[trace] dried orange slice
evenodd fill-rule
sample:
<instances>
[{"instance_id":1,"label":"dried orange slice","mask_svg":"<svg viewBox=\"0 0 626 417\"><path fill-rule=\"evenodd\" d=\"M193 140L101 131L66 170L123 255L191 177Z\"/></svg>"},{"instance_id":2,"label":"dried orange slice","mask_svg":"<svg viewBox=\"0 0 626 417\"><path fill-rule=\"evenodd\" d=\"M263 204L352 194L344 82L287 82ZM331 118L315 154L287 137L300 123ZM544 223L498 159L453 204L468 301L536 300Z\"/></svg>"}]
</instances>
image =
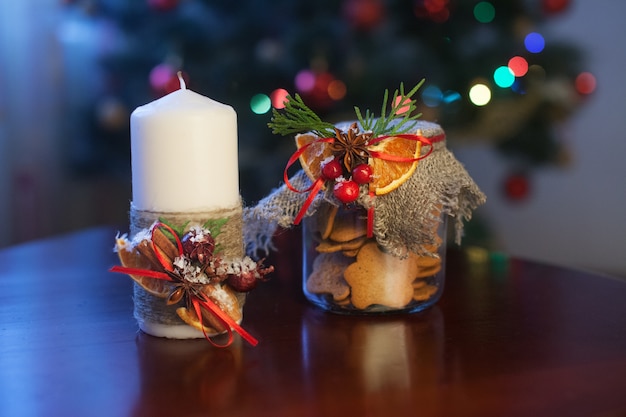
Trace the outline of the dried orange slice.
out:
<instances>
[{"instance_id":1,"label":"dried orange slice","mask_svg":"<svg viewBox=\"0 0 626 417\"><path fill-rule=\"evenodd\" d=\"M240 323L243 317L241 308L234 291L229 287L216 284L208 284L202 287L202 291L212 302L235 322ZM199 319L194 310L190 310L184 307L179 307L176 311L179 317L187 324L201 331L203 327L207 334L221 333L226 330L223 323L219 320L209 311L202 310L202 320Z\"/></svg>"},{"instance_id":2,"label":"dried orange slice","mask_svg":"<svg viewBox=\"0 0 626 417\"><path fill-rule=\"evenodd\" d=\"M315 181L321 176L322 162L333 155L327 143L314 141L321 139L317 136L309 133L296 135L295 140L298 150L308 145L299 157L300 163L304 171L311 180L311 181Z\"/></svg>"},{"instance_id":3,"label":"dried orange slice","mask_svg":"<svg viewBox=\"0 0 626 417\"><path fill-rule=\"evenodd\" d=\"M145 256L125 238L118 238L116 241L116 249L122 266L129 268L135 268L139 269L152 270L152 262ZM158 297L164 298L168 296L172 287L167 281L159 279L146 277L132 274L130 277L149 293Z\"/></svg>"},{"instance_id":4,"label":"dried orange slice","mask_svg":"<svg viewBox=\"0 0 626 417\"><path fill-rule=\"evenodd\" d=\"M391 161L380 158L371 157L368 161L373 170L373 179L370 185L370 191L374 191L376 195L384 195L396 189L408 179L414 172L417 166L417 161L407 162L401 162ZM414 140L406 139L398 137L390 137L379 142L371 146L368 150L405 158L415 158L419 157L421 149L421 142Z\"/></svg>"}]
</instances>

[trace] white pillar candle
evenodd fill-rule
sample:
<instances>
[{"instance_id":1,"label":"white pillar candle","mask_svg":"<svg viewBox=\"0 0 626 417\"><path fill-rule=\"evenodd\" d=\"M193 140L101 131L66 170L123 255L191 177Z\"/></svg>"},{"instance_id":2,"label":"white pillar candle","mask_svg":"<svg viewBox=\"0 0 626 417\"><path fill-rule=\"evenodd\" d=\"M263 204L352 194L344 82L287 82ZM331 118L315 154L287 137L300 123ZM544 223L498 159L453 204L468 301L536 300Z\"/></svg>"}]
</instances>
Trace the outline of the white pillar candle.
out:
<instances>
[{"instance_id":1,"label":"white pillar candle","mask_svg":"<svg viewBox=\"0 0 626 417\"><path fill-rule=\"evenodd\" d=\"M197 212L232 207L240 203L237 138L237 116L233 108L187 89L180 75L181 89L133 110L130 121L131 131L132 193L133 205L137 210L164 212Z\"/></svg>"}]
</instances>

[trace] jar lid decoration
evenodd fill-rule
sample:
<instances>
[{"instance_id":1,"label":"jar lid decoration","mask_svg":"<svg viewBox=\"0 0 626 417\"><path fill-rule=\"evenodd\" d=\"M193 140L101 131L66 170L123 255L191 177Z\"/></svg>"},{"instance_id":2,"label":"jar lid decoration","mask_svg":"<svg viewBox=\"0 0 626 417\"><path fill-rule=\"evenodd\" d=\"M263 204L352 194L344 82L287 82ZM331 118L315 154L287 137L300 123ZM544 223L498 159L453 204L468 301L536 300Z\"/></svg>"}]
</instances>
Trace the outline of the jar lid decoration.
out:
<instances>
[{"instance_id":1,"label":"jar lid decoration","mask_svg":"<svg viewBox=\"0 0 626 417\"><path fill-rule=\"evenodd\" d=\"M406 93L403 85L391 95L385 90L379 117L369 110L363 112L355 106L356 120L335 124L324 121L307 106L299 95L288 96L283 110L274 109L270 126L274 133L286 136L295 135L296 150L286 163L282 185L252 207L244 208L244 240L250 253L267 252L272 248L272 236L279 227L287 228L299 224L303 218L313 215L324 202L336 206L356 206L367 210L367 235L374 238L384 250L398 257L406 257L411 252L418 254L429 253L427 247L437 242L436 229L443 214L455 218L455 241L460 244L464 220L469 220L474 209L485 202L486 198L461 164L447 148L444 130L435 123L418 120L422 114L416 114L416 101L414 97L423 81ZM302 168L291 176L287 172L298 161Z\"/></svg>"}]
</instances>

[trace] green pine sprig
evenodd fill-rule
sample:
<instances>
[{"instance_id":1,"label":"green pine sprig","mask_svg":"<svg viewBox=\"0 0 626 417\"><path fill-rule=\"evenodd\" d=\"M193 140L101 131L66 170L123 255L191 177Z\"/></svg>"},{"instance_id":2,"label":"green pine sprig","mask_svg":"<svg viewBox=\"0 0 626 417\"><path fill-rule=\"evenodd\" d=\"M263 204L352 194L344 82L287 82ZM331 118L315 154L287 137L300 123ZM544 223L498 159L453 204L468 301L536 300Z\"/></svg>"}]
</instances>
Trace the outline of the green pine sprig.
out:
<instances>
[{"instance_id":1,"label":"green pine sprig","mask_svg":"<svg viewBox=\"0 0 626 417\"><path fill-rule=\"evenodd\" d=\"M400 84L399 90L395 90L391 102L391 108L388 115L386 112L388 104L389 94L389 90L385 89L381 111L381 115L377 117L367 109L364 117L358 106L354 107L357 117L364 131L371 131L374 137L385 135L394 135L406 133L411 129L410 121L411 122L421 117L421 113L413 114L416 109L416 101L413 97L425 81L423 79L412 89L407 93L405 93L403 83ZM398 115L402 108L402 116ZM392 125L392 121L398 121Z\"/></svg>"},{"instance_id":2,"label":"green pine sprig","mask_svg":"<svg viewBox=\"0 0 626 417\"><path fill-rule=\"evenodd\" d=\"M166 219L162 217L159 217L159 222L164 224L174 230L178 236L178 239L182 237L186 228L190 222L189 220L181 225L176 225ZM174 241L175 237L172 235L170 231L166 229L167 230L163 230L163 232L170 240Z\"/></svg>"},{"instance_id":3,"label":"green pine sprig","mask_svg":"<svg viewBox=\"0 0 626 417\"><path fill-rule=\"evenodd\" d=\"M406 94L402 82L399 89L395 90L389 104L389 90L385 90L381 109L381 113L378 117L368 109L363 114L358 106L354 107L357 118L364 131L371 131L374 137L385 135L394 135L406 133L411 129L411 122L421 117L421 113L414 114L417 108L414 96L425 81L422 80ZM296 94L295 96L288 95L285 102L285 108L281 110L273 109L271 120L268 124L273 133L287 136L296 133L311 132L320 137L335 137L334 124L322 121L320 117L304 103L300 95ZM390 106L389 112L387 113L388 106Z\"/></svg>"},{"instance_id":4,"label":"green pine sprig","mask_svg":"<svg viewBox=\"0 0 626 417\"><path fill-rule=\"evenodd\" d=\"M285 136L297 133L309 132L310 131L321 137L334 137L335 133L333 124L322 121L316 113L305 104L300 95L296 94L293 98L290 94L286 99L284 109L280 111L274 108L271 121L268 125L272 130L273 133Z\"/></svg>"},{"instance_id":5,"label":"green pine sprig","mask_svg":"<svg viewBox=\"0 0 626 417\"><path fill-rule=\"evenodd\" d=\"M228 222L228 218L222 218L218 219L209 219L203 224L203 228L208 229L211 233L211 235L215 240L221 232L222 227ZM220 253L223 249L221 243L217 243L214 249L214 253Z\"/></svg>"},{"instance_id":6,"label":"green pine sprig","mask_svg":"<svg viewBox=\"0 0 626 417\"><path fill-rule=\"evenodd\" d=\"M218 219L210 219L206 221L203 225L203 229L208 229L213 237L216 238L221 232L222 227L228 222L228 218L222 218Z\"/></svg>"}]
</instances>

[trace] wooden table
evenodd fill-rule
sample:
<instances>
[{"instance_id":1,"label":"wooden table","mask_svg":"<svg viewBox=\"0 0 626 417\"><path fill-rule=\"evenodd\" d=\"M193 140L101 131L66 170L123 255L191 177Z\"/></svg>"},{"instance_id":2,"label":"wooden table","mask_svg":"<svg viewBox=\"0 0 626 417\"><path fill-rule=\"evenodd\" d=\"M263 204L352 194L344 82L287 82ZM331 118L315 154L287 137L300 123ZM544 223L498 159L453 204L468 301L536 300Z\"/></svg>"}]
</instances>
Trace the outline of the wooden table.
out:
<instances>
[{"instance_id":1,"label":"wooden table","mask_svg":"<svg viewBox=\"0 0 626 417\"><path fill-rule=\"evenodd\" d=\"M579 416L615 417L626 415L626 283L618 279L515 259L494 262L469 262L464 252L449 252L446 290L440 302L429 311L405 316L377 317L346 317L325 313L306 303L301 294L298 242L295 234L285 234L280 239L283 255L272 260L278 269L273 279L250 294L245 310L244 327L261 341L255 348L238 339L229 349L216 349L204 340L175 341L156 338L140 333L132 316L131 279L106 271L118 261L112 250L116 230L99 228L0 250L0 416L266 416L270 417L377 416Z\"/></svg>"}]
</instances>

